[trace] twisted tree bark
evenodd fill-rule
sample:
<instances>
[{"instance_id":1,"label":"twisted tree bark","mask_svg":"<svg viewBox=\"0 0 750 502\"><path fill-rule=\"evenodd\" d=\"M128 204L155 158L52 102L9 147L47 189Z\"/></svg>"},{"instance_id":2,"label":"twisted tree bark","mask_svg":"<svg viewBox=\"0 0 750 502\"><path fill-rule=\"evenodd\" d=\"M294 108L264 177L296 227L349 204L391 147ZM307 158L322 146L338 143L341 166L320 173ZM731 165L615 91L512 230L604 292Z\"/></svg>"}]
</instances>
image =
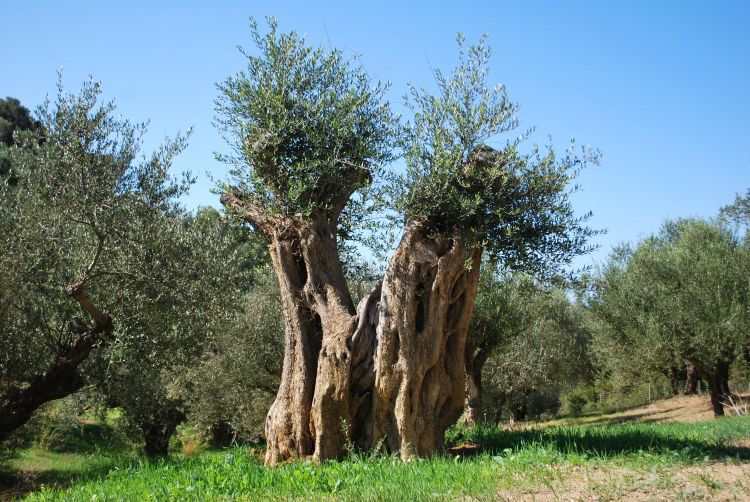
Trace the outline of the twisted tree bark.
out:
<instances>
[{"instance_id":1,"label":"twisted tree bark","mask_svg":"<svg viewBox=\"0 0 750 502\"><path fill-rule=\"evenodd\" d=\"M267 464L275 464L291 458L308 457L320 460L342 457L348 442L366 450L381 442L388 452L400 452L403 458L430 455L442 449L444 430L459 417L463 408L465 387L464 348L479 277L480 248L466 250L460 241L430 238L422 225L414 222L407 223L402 240L388 264L383 280L360 303L355 311L338 255L336 237L336 213L321 212L308 219L266 214L234 193L226 193L221 201L269 236L271 258L279 282L285 323L285 354L279 390L266 419Z\"/></svg>"},{"instance_id":2,"label":"twisted tree bark","mask_svg":"<svg viewBox=\"0 0 750 502\"><path fill-rule=\"evenodd\" d=\"M383 281L377 335L378 345L375 360L375 382L373 420L374 438L384 440L388 451L399 451L404 460L413 456L428 456L442 449L445 429L456 421L463 409L465 392L464 352L469 323L478 285L481 250L477 248L467 251L458 240L432 240L418 223L407 223L402 240L388 264Z\"/></svg>"},{"instance_id":3,"label":"twisted tree bark","mask_svg":"<svg viewBox=\"0 0 750 502\"><path fill-rule=\"evenodd\" d=\"M354 309L338 257L334 232L298 222L285 234L275 233L271 243L271 257L279 281L285 318L285 354L279 391L266 420L266 436L268 444L266 462L275 464L287 458L313 456L319 459L334 458L342 455L346 439L342 423L351 423L349 408L349 379L351 360L351 349L348 344L355 327Z\"/></svg>"}]
</instances>

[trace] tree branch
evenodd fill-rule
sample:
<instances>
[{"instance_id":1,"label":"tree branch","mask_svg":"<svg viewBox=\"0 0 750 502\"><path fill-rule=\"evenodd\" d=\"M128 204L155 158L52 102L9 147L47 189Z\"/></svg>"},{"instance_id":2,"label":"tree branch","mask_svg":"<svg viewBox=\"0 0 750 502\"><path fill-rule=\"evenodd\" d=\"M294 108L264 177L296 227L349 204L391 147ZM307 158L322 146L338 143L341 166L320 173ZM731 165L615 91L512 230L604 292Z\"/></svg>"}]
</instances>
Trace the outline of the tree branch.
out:
<instances>
[{"instance_id":1,"label":"tree branch","mask_svg":"<svg viewBox=\"0 0 750 502\"><path fill-rule=\"evenodd\" d=\"M232 189L221 194L220 201L224 207L240 216L243 219L268 235L272 235L273 228L271 224L271 219L268 214L254 203L244 199L238 191Z\"/></svg>"}]
</instances>

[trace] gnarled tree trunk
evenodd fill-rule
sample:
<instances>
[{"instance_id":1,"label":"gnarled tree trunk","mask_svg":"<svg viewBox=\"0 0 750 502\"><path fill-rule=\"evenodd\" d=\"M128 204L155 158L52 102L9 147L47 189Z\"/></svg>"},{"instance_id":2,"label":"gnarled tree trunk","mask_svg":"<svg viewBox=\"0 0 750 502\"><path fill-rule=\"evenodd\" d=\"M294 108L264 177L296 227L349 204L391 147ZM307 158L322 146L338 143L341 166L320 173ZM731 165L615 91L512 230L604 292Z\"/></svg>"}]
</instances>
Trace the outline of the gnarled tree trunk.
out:
<instances>
[{"instance_id":1,"label":"gnarled tree trunk","mask_svg":"<svg viewBox=\"0 0 750 502\"><path fill-rule=\"evenodd\" d=\"M275 464L290 458L312 456L317 459L327 459L342 456L347 439L346 430L351 423L350 409L351 341L357 322L353 305L337 250L337 221L340 208L329 211L319 211L310 217L267 214L259 207L232 192L222 195L222 203L237 212L269 237L272 262L279 282L285 325L285 351L280 386L275 400L267 416L265 425L267 445L266 463Z\"/></svg>"},{"instance_id":2,"label":"gnarled tree trunk","mask_svg":"<svg viewBox=\"0 0 750 502\"><path fill-rule=\"evenodd\" d=\"M383 439L388 451L399 451L404 460L413 456L428 456L443 449L445 429L455 422L463 410L465 395L464 351L469 324L478 285L481 250L477 248L467 251L458 240L432 240L418 223L410 222L398 247L388 263L383 280L377 334L378 342L375 365L375 387L373 409L374 439ZM472 265L467 270L467 258Z\"/></svg>"},{"instance_id":3,"label":"gnarled tree trunk","mask_svg":"<svg viewBox=\"0 0 750 502\"><path fill-rule=\"evenodd\" d=\"M267 455L265 460L271 465L289 458L312 456L319 459L335 458L341 455L346 441L344 424L352 422L349 413L349 378L351 362L351 350L348 344L354 330L355 322L354 309L336 249L335 231L323 225L315 226L297 222L286 234L275 233L271 245L271 257L279 281L285 320L285 354L279 391L266 420Z\"/></svg>"},{"instance_id":4,"label":"gnarled tree trunk","mask_svg":"<svg viewBox=\"0 0 750 502\"><path fill-rule=\"evenodd\" d=\"M388 264L382 282L354 308L337 251L336 226L337 213L319 213L310 218L269 215L236 194L226 193L221 201L269 236L271 258L279 282L285 323L285 355L279 391L266 419L267 464L276 464L290 458L311 456L319 460L341 457L348 441L366 450L382 440L386 449L408 458L415 455L427 456L442 449L444 431L461 415L465 394L464 347L478 283L481 249L466 250L458 240L431 239L419 223L408 222L401 242Z\"/></svg>"},{"instance_id":5,"label":"gnarled tree trunk","mask_svg":"<svg viewBox=\"0 0 750 502\"><path fill-rule=\"evenodd\" d=\"M7 395L0 407L0 441L4 440L13 432L25 424L42 405L50 401L65 397L77 391L84 385L84 381L78 372L78 368L104 334L111 333L113 327L110 317L100 311L86 294L81 284L74 284L66 288L67 293L80 304L93 321L92 325L82 328L76 327L66 345L62 346L47 370L33 379L27 387L17 389Z\"/></svg>"}]
</instances>

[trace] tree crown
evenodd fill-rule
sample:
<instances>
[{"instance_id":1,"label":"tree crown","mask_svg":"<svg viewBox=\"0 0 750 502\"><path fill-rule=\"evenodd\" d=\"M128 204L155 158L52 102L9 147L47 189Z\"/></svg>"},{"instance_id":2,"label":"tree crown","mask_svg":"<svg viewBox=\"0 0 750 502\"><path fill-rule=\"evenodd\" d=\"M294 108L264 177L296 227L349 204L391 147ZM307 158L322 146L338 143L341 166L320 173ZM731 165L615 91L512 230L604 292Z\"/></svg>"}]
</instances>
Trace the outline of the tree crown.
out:
<instances>
[{"instance_id":1,"label":"tree crown","mask_svg":"<svg viewBox=\"0 0 750 502\"><path fill-rule=\"evenodd\" d=\"M354 58L348 60L341 51L308 46L303 36L295 32L278 34L276 20L268 18L268 33L262 34L255 20L251 20L251 33L258 55L239 49L247 59L247 69L217 85L221 94L216 102L217 117L216 123L233 149L233 154L222 158L233 165L230 182L246 197L270 211L287 215L310 215L316 211L333 211L336 218L354 192L367 186L382 164L392 158L392 146L397 122L383 96L387 85L374 83Z\"/></svg>"},{"instance_id":2,"label":"tree crown","mask_svg":"<svg viewBox=\"0 0 750 502\"><path fill-rule=\"evenodd\" d=\"M459 63L450 75L434 71L438 89L436 94L411 86L407 102L414 114L413 122L406 127L405 142L407 174L399 179L398 209L409 219L419 221L439 234L466 239L480 245L510 268L529 271L552 271L569 262L576 255L593 249L585 243L598 232L584 225L591 214L575 217L569 195L578 188L570 185L584 165L598 161L598 155L589 149L582 149L579 155L574 154L572 146L563 157L557 156L551 146L543 150L535 145L526 155L518 148L528 134L506 142L502 149L496 150L486 145L493 139L518 127L517 105L510 100L503 85L491 87L487 84L489 59L492 53L484 36L476 45L467 45L464 36L458 35Z\"/></svg>"}]
</instances>

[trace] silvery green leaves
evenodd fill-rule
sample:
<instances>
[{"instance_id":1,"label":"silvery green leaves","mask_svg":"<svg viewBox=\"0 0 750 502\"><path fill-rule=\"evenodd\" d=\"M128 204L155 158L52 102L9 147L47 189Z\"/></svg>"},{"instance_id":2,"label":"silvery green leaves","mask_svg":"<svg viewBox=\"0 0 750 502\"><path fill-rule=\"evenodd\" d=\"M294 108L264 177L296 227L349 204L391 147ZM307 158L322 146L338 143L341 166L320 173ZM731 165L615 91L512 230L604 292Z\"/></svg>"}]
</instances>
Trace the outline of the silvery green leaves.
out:
<instances>
[{"instance_id":1,"label":"silvery green leaves","mask_svg":"<svg viewBox=\"0 0 750 502\"><path fill-rule=\"evenodd\" d=\"M434 71L438 91L433 93L412 87L406 101L414 114L413 122L405 127L406 175L398 180L397 206L407 219L419 221L438 234L465 239L486 249L491 256L498 258L511 268L550 275L565 267L575 256L591 249L586 241L598 232L585 226L589 215L575 216L569 197L576 187L570 185L584 165L598 161L598 155L587 148L575 153L572 146L564 157L557 156L551 146L544 149L534 146L527 152L522 152L520 146L529 133L510 139L501 136L518 128L517 105L509 100L504 86L491 87L487 82L491 51L484 36L477 45L467 45L463 36L458 36L459 62L450 75ZM487 145L503 141L504 146L496 149Z\"/></svg>"},{"instance_id":2,"label":"silvery green leaves","mask_svg":"<svg viewBox=\"0 0 750 502\"><path fill-rule=\"evenodd\" d=\"M218 85L220 95L216 102L216 124L232 148L232 154L221 157L233 165L230 184L271 211L288 215L297 214L309 215L314 211L340 211L353 192L369 185L383 164L391 159L397 122L384 98L386 85L372 82L355 58L347 59L339 49L329 51L307 45L304 38L296 32L278 34L276 20L268 19L268 33L262 33L255 22L251 22L251 32L257 55L240 49L247 59L247 68Z\"/></svg>"},{"instance_id":3,"label":"silvery green leaves","mask_svg":"<svg viewBox=\"0 0 750 502\"><path fill-rule=\"evenodd\" d=\"M101 351L103 345L112 341L113 315L120 304L138 300L131 287L143 294L161 279L146 264L155 262L157 272L162 272L165 262L165 221L183 216L177 200L192 182L189 175L178 181L169 172L171 161L185 146L185 136L167 141L150 156L141 156L140 147L146 124L133 124L121 118L112 102L102 102L100 85L92 80L85 82L78 93L65 92L60 78L56 97L46 100L36 113L38 127L23 132L15 131L13 144L5 150L15 183L0 183L0 204L5 237L0 242L0 277L5 289L14 294L0 295L0 343L9 349L0 359L0 380L10 383L0 390L1 416L13 419L0 422L0 438L22 424L43 403L75 391L82 383L79 372L92 351Z\"/></svg>"}]
</instances>

